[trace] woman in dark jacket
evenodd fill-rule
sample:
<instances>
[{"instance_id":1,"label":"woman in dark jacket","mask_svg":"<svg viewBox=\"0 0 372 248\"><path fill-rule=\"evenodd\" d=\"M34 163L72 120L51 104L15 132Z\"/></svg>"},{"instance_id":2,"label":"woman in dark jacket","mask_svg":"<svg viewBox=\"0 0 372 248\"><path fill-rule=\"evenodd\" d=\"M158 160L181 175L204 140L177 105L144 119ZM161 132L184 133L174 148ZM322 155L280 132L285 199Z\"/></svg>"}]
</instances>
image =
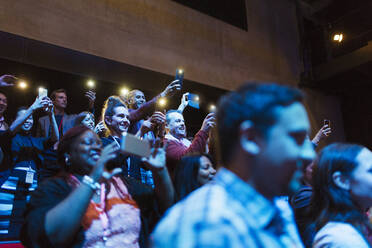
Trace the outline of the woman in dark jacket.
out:
<instances>
[{"instance_id":1,"label":"woman in dark jacket","mask_svg":"<svg viewBox=\"0 0 372 248\"><path fill-rule=\"evenodd\" d=\"M61 140L58 149L58 161L64 165L66 171L59 177L49 179L39 186L32 196L26 212L26 221L23 227L21 238L22 242L28 247L146 247L147 236L158 217L158 206L164 210L172 204L174 195L172 185L165 164L165 151L161 148L157 148L151 157L142 159L147 164L154 174L155 190L133 179L119 175L112 175L114 168L106 168L107 162L116 157L119 148L114 142L102 149L102 143L98 136L91 130L83 126L78 126L69 130Z\"/></svg>"}]
</instances>

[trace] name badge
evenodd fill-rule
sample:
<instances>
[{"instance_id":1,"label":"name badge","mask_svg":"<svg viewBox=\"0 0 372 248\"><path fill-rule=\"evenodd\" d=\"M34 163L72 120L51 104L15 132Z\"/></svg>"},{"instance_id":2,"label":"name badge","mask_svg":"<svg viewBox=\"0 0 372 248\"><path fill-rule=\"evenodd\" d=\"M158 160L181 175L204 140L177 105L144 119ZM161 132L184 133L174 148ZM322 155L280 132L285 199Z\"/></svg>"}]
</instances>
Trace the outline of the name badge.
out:
<instances>
[{"instance_id":1,"label":"name badge","mask_svg":"<svg viewBox=\"0 0 372 248\"><path fill-rule=\"evenodd\" d=\"M28 172L27 170L25 181L25 183L29 184L33 184L34 176L35 173L33 171L29 170Z\"/></svg>"}]
</instances>

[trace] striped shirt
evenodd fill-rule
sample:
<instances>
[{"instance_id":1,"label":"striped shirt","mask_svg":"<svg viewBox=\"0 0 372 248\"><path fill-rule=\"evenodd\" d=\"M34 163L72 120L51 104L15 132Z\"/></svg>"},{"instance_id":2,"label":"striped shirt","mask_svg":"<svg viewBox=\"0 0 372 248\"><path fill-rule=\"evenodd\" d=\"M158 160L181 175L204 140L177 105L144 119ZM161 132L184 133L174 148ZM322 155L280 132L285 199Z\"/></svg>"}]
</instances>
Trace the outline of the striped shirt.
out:
<instances>
[{"instance_id":1,"label":"striped shirt","mask_svg":"<svg viewBox=\"0 0 372 248\"><path fill-rule=\"evenodd\" d=\"M214 182L210 183L195 191L185 199L177 204L169 210L163 220L159 223L154 232L152 238L153 247L183 247L187 248L196 247L232 247L237 248L242 247L268 247L272 248L297 247L303 247L296 228L292 212L287 202L283 201L279 201L274 203L270 202L229 170L221 168L216 176Z\"/></svg>"}]
</instances>

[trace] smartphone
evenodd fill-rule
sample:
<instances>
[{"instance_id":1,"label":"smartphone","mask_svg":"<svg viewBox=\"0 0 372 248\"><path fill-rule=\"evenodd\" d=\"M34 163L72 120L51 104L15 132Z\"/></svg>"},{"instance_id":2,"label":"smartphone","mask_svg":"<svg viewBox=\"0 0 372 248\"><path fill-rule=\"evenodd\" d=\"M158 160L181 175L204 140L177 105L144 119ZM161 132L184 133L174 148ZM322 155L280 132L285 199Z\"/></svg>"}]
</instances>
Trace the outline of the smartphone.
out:
<instances>
[{"instance_id":1,"label":"smartphone","mask_svg":"<svg viewBox=\"0 0 372 248\"><path fill-rule=\"evenodd\" d=\"M199 109L199 97L198 95L189 93L187 96L187 100L189 101L188 105L191 107L198 109Z\"/></svg>"},{"instance_id":2,"label":"smartphone","mask_svg":"<svg viewBox=\"0 0 372 248\"><path fill-rule=\"evenodd\" d=\"M177 69L175 77L175 80L179 80L179 82L182 88L183 84L184 73L183 69Z\"/></svg>"},{"instance_id":3,"label":"smartphone","mask_svg":"<svg viewBox=\"0 0 372 248\"><path fill-rule=\"evenodd\" d=\"M331 123L330 120L326 119L324 119L324 125L328 125L328 127L331 127Z\"/></svg>"},{"instance_id":4,"label":"smartphone","mask_svg":"<svg viewBox=\"0 0 372 248\"><path fill-rule=\"evenodd\" d=\"M86 84L87 88L91 90L93 90L95 87L95 82L92 80L88 80Z\"/></svg>"},{"instance_id":5,"label":"smartphone","mask_svg":"<svg viewBox=\"0 0 372 248\"><path fill-rule=\"evenodd\" d=\"M151 154L151 149L150 144L148 140L144 140L139 138L134 135L127 133L122 136L121 143L121 149L120 149L122 153L126 153L142 157L149 157Z\"/></svg>"},{"instance_id":6,"label":"smartphone","mask_svg":"<svg viewBox=\"0 0 372 248\"><path fill-rule=\"evenodd\" d=\"M45 97L47 97L48 93L48 90L44 88L40 87L38 91L39 94L38 95L39 98L41 99Z\"/></svg>"}]
</instances>

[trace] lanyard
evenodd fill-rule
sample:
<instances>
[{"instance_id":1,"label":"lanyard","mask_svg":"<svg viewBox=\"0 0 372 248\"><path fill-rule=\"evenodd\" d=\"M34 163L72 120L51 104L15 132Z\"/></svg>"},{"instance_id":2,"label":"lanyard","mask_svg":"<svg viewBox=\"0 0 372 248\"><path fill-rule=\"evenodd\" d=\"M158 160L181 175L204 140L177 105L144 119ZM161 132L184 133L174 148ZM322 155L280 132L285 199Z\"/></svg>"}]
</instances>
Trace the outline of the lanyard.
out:
<instances>
[{"instance_id":1,"label":"lanyard","mask_svg":"<svg viewBox=\"0 0 372 248\"><path fill-rule=\"evenodd\" d=\"M58 127L59 133L61 133L63 120L64 119L64 115L62 115L62 117Z\"/></svg>"},{"instance_id":2,"label":"lanyard","mask_svg":"<svg viewBox=\"0 0 372 248\"><path fill-rule=\"evenodd\" d=\"M96 203L95 206L96 208L99 212L99 217L101 221L103 229L103 241L106 242L107 240L108 235L110 235L109 225L109 221L107 213L105 212L106 194L105 184L103 183L102 182L101 187L100 202L100 206L98 207Z\"/></svg>"},{"instance_id":3,"label":"lanyard","mask_svg":"<svg viewBox=\"0 0 372 248\"><path fill-rule=\"evenodd\" d=\"M120 147L120 143L118 142L116 137L112 136L110 136L116 144Z\"/></svg>"}]
</instances>

